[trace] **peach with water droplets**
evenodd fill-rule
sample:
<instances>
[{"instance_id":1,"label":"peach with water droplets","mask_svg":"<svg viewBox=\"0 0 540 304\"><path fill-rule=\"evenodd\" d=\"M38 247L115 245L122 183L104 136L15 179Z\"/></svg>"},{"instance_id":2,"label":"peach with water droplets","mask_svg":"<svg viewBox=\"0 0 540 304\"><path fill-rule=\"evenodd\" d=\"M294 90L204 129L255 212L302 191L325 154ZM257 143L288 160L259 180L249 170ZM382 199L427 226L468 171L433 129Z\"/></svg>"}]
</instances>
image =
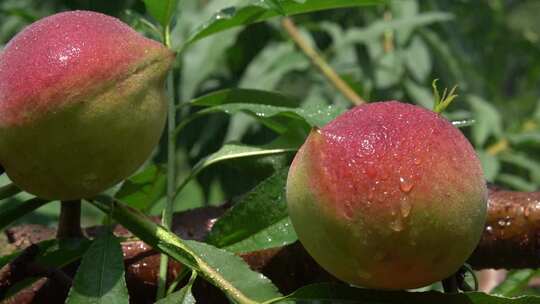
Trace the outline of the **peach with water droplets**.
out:
<instances>
[{"instance_id":1,"label":"peach with water droplets","mask_svg":"<svg viewBox=\"0 0 540 304\"><path fill-rule=\"evenodd\" d=\"M158 142L166 120L166 101L164 89L164 79L174 60L174 53L159 43L144 37L116 18L90 11L72 11L49 16L30 25L14 37L0 54L0 162L13 182L24 190L43 198L68 200L91 197L121 181L135 171L148 157Z\"/></svg>"},{"instance_id":2,"label":"peach with water droplets","mask_svg":"<svg viewBox=\"0 0 540 304\"><path fill-rule=\"evenodd\" d=\"M479 240L485 223L487 204L487 190L481 166L473 148L464 136L443 117L431 111L413 105L392 101L357 106L337 118L321 129L313 130L295 157L290 169L287 182L287 198L290 217L300 240L306 249L321 266L338 278L355 285L381 289L407 289L421 287L443 279L456 272L473 251Z\"/></svg>"}]
</instances>

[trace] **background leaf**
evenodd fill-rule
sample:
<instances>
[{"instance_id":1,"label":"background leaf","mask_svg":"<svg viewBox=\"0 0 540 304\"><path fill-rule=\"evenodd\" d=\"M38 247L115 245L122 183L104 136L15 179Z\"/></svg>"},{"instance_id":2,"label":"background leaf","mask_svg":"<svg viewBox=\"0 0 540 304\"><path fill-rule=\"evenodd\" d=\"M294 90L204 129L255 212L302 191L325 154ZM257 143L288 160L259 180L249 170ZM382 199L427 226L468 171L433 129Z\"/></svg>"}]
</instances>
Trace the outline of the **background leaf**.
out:
<instances>
[{"instance_id":1,"label":"background leaf","mask_svg":"<svg viewBox=\"0 0 540 304\"><path fill-rule=\"evenodd\" d=\"M165 173L162 167L154 165L148 167L141 172L124 181L119 191L115 195L115 197L133 207L143 211L147 211L165 194L166 184L166 178Z\"/></svg>"},{"instance_id":2,"label":"background leaf","mask_svg":"<svg viewBox=\"0 0 540 304\"><path fill-rule=\"evenodd\" d=\"M13 222L19 219L29 213L46 204L50 202L49 200L45 200L36 198L25 201L16 201L9 204L0 209L0 229L3 229Z\"/></svg>"},{"instance_id":3,"label":"background leaf","mask_svg":"<svg viewBox=\"0 0 540 304\"><path fill-rule=\"evenodd\" d=\"M212 34L238 26L245 25L269 19L278 15L276 11L256 4L258 3L254 1L252 5L240 7L231 7L224 9L217 13L209 20L196 30L186 42L187 45ZM376 0L311 0L300 3L292 0L282 0L281 5L285 14L290 15L300 14L329 9L365 5L372 5L384 3L386 1Z\"/></svg>"},{"instance_id":4,"label":"background leaf","mask_svg":"<svg viewBox=\"0 0 540 304\"><path fill-rule=\"evenodd\" d=\"M148 10L153 17L164 27L168 25L176 9L179 0L143 0Z\"/></svg>"},{"instance_id":5,"label":"background leaf","mask_svg":"<svg viewBox=\"0 0 540 304\"><path fill-rule=\"evenodd\" d=\"M129 303L129 297L124 276L124 266L122 253L122 249L118 240L109 230L94 240L92 244L83 257L67 299L65 303L72 304L116 304Z\"/></svg>"}]
</instances>

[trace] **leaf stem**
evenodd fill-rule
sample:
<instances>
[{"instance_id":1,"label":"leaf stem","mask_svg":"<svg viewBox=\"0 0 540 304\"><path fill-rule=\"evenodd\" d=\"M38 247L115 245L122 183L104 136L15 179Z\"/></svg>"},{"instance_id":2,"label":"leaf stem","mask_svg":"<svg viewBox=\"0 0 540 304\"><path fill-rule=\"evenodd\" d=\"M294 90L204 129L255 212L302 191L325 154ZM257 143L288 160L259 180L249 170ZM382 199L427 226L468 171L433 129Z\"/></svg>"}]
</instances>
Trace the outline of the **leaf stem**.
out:
<instances>
[{"instance_id":1,"label":"leaf stem","mask_svg":"<svg viewBox=\"0 0 540 304\"><path fill-rule=\"evenodd\" d=\"M57 235L56 234L57 239L74 238L79 238L83 237L80 218L81 218L81 200L76 200L72 201L62 201L61 206L59 222L58 226Z\"/></svg>"},{"instance_id":2,"label":"leaf stem","mask_svg":"<svg viewBox=\"0 0 540 304\"><path fill-rule=\"evenodd\" d=\"M172 223L172 217L174 204L176 177L176 134L175 130L176 126L176 107L174 95L174 76L173 71L170 71L167 80L168 101L167 146L167 186L166 205L162 214L162 225L169 229ZM161 299L166 295L166 291L168 260L168 256L162 253L160 260L159 276L158 277L157 299ZM163 35L165 45L169 48L171 48L170 28L168 24L164 29Z\"/></svg>"},{"instance_id":3,"label":"leaf stem","mask_svg":"<svg viewBox=\"0 0 540 304\"><path fill-rule=\"evenodd\" d=\"M323 58L315 49L311 47L307 41L302 37L297 27L294 23L291 18L288 17L283 19L282 25L292 39L300 49L304 52L306 56L310 58L312 62L337 90L339 91L356 106L367 102L355 92L335 71Z\"/></svg>"}]
</instances>

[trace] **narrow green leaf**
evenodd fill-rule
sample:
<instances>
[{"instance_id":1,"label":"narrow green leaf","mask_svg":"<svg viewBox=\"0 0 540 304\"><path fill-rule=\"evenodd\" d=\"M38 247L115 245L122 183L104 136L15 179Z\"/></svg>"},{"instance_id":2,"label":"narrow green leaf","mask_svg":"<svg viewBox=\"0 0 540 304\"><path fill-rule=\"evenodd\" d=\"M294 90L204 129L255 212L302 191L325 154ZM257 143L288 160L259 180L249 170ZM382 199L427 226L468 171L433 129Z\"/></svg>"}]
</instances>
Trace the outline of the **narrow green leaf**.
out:
<instances>
[{"instance_id":1,"label":"narrow green leaf","mask_svg":"<svg viewBox=\"0 0 540 304\"><path fill-rule=\"evenodd\" d=\"M472 128L472 137L475 144L478 148L483 145L492 134L497 137L502 134L502 119L496 108L490 103L478 96L468 96L467 101L470 103L476 123Z\"/></svg>"},{"instance_id":2,"label":"narrow green leaf","mask_svg":"<svg viewBox=\"0 0 540 304\"><path fill-rule=\"evenodd\" d=\"M527 132L515 134L511 134L507 136L509 140L512 144L519 144L517 145L528 144L538 146L540 146L540 132L538 131L530 131L532 132Z\"/></svg>"},{"instance_id":3,"label":"narrow green leaf","mask_svg":"<svg viewBox=\"0 0 540 304\"><path fill-rule=\"evenodd\" d=\"M531 192L537 190L537 186L534 184L517 175L502 173L497 176L496 181L500 183L503 183L509 186L515 190L522 191L527 191Z\"/></svg>"},{"instance_id":4,"label":"narrow green leaf","mask_svg":"<svg viewBox=\"0 0 540 304\"><path fill-rule=\"evenodd\" d=\"M129 303L129 297L124 275L124 269L122 249L119 241L109 230L93 241L90 247L83 257L81 264L74 279L74 282L66 301L67 304L116 304Z\"/></svg>"},{"instance_id":5,"label":"narrow green leaf","mask_svg":"<svg viewBox=\"0 0 540 304\"><path fill-rule=\"evenodd\" d=\"M507 276L504 282L498 285L491 293L493 294L510 297L511 296L517 296L527 287L529 282L532 277L540 275L540 271L536 270L528 269L518 270L510 271Z\"/></svg>"},{"instance_id":6,"label":"narrow green leaf","mask_svg":"<svg viewBox=\"0 0 540 304\"><path fill-rule=\"evenodd\" d=\"M216 248L210 245L191 241L184 241L173 233L149 220L145 215L120 203L113 201L106 197L100 196L92 203L106 213L111 214L113 218L142 240L157 250L168 255L192 269L198 271L201 276L224 292L237 303L244 304L253 304L257 301L263 301L281 296L275 286L262 274L252 271L246 263L239 257L227 251Z\"/></svg>"},{"instance_id":7,"label":"narrow green leaf","mask_svg":"<svg viewBox=\"0 0 540 304\"><path fill-rule=\"evenodd\" d=\"M249 114L253 116L272 129L279 133L285 132L288 128L288 123L295 124L302 123L306 125L306 128L315 127L322 127L342 113L346 110L343 106L331 105L327 106L323 105L319 105L307 108L300 108L273 106L261 104L239 103L231 103L214 106L196 113L200 115L219 112L223 112L232 115L241 112ZM275 121L281 117L282 121Z\"/></svg>"},{"instance_id":8,"label":"narrow green leaf","mask_svg":"<svg viewBox=\"0 0 540 304\"><path fill-rule=\"evenodd\" d=\"M292 129L302 129L307 134L312 127L321 127L328 123L339 115L346 111L346 107L335 105L318 105L306 108L294 107L299 103L279 93L257 90L234 89L214 92L191 101L191 105L208 107L184 120L177 128L177 133L190 122L200 117L214 113L223 112L231 115L236 114L241 112L249 114L274 131L281 134L289 131Z\"/></svg>"},{"instance_id":9,"label":"narrow green leaf","mask_svg":"<svg viewBox=\"0 0 540 304\"><path fill-rule=\"evenodd\" d=\"M264 104L267 105L289 107L293 107L298 104L298 101L291 98L278 92L249 89L225 89L223 90L219 90L197 98L189 102L193 105L200 106L214 106L233 103Z\"/></svg>"},{"instance_id":10,"label":"narrow green leaf","mask_svg":"<svg viewBox=\"0 0 540 304\"><path fill-rule=\"evenodd\" d=\"M249 299L257 301L265 301L280 296L277 289L268 278L261 274L251 270L248 265L238 256L228 251L217 248L208 244L194 241L185 241L192 250L200 257L204 257L205 263L218 274L205 277L210 281L219 284L224 283L227 285L234 286L240 290Z\"/></svg>"},{"instance_id":11,"label":"narrow green leaf","mask_svg":"<svg viewBox=\"0 0 540 304\"><path fill-rule=\"evenodd\" d=\"M196 301L191 291L194 282L198 274L194 271L192 271L191 277L186 285L179 290L175 292L170 294L164 298L156 302L155 304L195 304Z\"/></svg>"},{"instance_id":12,"label":"narrow green leaf","mask_svg":"<svg viewBox=\"0 0 540 304\"><path fill-rule=\"evenodd\" d=\"M540 303L540 297L536 296L528 296L516 298L507 298L490 295L479 292L470 292L454 294L448 294L432 291L426 292L382 291L356 288L340 284L314 284L303 287L284 298L287 300L292 300L310 303L318 303L322 302L335 303L351 303L374 304L400 304L404 303L427 304L431 304L435 303L440 304L535 304ZM277 299L266 303L274 303L284 299Z\"/></svg>"},{"instance_id":13,"label":"narrow green leaf","mask_svg":"<svg viewBox=\"0 0 540 304\"><path fill-rule=\"evenodd\" d=\"M538 161L526 154L513 151L511 152L504 152L499 155L499 159L504 162L512 164L516 166L524 169L530 172L531 178L536 184L540 184L540 161Z\"/></svg>"},{"instance_id":14,"label":"narrow green leaf","mask_svg":"<svg viewBox=\"0 0 540 304\"><path fill-rule=\"evenodd\" d=\"M477 154L481 162L485 177L486 180L493 183L500 170L500 162L498 158L488 153L484 150L478 148L477 153Z\"/></svg>"},{"instance_id":15,"label":"narrow green leaf","mask_svg":"<svg viewBox=\"0 0 540 304\"><path fill-rule=\"evenodd\" d=\"M262 0L268 7L274 10L280 14L280 15L285 16L286 14L286 13L280 2L280 0Z\"/></svg>"},{"instance_id":16,"label":"narrow green leaf","mask_svg":"<svg viewBox=\"0 0 540 304\"><path fill-rule=\"evenodd\" d=\"M288 216L285 194L285 190L288 168L284 168L262 182L252 190L239 199L214 225L206 240L209 244L235 252L246 252L281 246L294 242L297 238Z\"/></svg>"},{"instance_id":17,"label":"narrow green leaf","mask_svg":"<svg viewBox=\"0 0 540 304\"><path fill-rule=\"evenodd\" d=\"M125 181L119 191L115 195L115 197L133 207L143 211L149 210L165 194L166 184L166 176L162 167L155 165L153 165Z\"/></svg>"},{"instance_id":18,"label":"narrow green leaf","mask_svg":"<svg viewBox=\"0 0 540 304\"><path fill-rule=\"evenodd\" d=\"M414 17L402 18L397 18L390 21L380 20L374 22L367 27L363 28L354 28L347 31L344 36L340 46L341 47L351 44L372 42L374 40L378 39L387 31L393 31L406 29L410 29L410 30L418 28L434 23L452 20L453 16L452 14L441 12L427 12L429 13L420 14Z\"/></svg>"},{"instance_id":19,"label":"narrow green leaf","mask_svg":"<svg viewBox=\"0 0 540 304\"><path fill-rule=\"evenodd\" d=\"M191 172L177 188L177 195L190 180L206 168L217 163L233 159L252 157L275 155L288 153L296 151L303 141L301 135L293 135L289 133L279 137L269 144L261 146L251 146L238 143L229 143L222 146L219 150L203 159L198 162L193 168Z\"/></svg>"},{"instance_id":20,"label":"narrow green leaf","mask_svg":"<svg viewBox=\"0 0 540 304\"><path fill-rule=\"evenodd\" d=\"M258 1L253 1L251 5L239 7L229 7L218 12L211 18L193 32L184 45L188 45L198 40L211 35L234 27L252 24L266 20L275 17L279 15L278 11L270 8ZM312 0L306 1L282 0L280 3L285 15L293 15L318 11L330 9L359 6L368 5L375 5L387 2L383 0Z\"/></svg>"},{"instance_id":21,"label":"narrow green leaf","mask_svg":"<svg viewBox=\"0 0 540 304\"><path fill-rule=\"evenodd\" d=\"M37 198L35 198L25 201L15 201L5 205L0 209L0 229L3 229L13 222L29 213L46 204L50 202L49 200L45 200Z\"/></svg>"},{"instance_id":22,"label":"narrow green leaf","mask_svg":"<svg viewBox=\"0 0 540 304\"><path fill-rule=\"evenodd\" d=\"M19 189L16 185L11 183L12 184L3 185L5 186L0 187L0 200L2 200L13 196L21 192L22 190Z\"/></svg>"},{"instance_id":23,"label":"narrow green leaf","mask_svg":"<svg viewBox=\"0 0 540 304\"><path fill-rule=\"evenodd\" d=\"M176 9L179 0L143 0L147 9L152 17L154 17L163 27L167 27Z\"/></svg>"}]
</instances>

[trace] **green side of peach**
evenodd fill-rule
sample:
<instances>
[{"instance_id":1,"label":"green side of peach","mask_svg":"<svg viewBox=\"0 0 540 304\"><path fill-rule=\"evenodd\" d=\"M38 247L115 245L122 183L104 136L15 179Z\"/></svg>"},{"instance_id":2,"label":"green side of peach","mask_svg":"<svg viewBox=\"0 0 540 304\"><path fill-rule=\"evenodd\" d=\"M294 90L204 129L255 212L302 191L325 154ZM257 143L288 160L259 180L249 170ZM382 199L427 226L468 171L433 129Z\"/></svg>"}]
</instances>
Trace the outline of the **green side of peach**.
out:
<instances>
[{"instance_id":1,"label":"green side of peach","mask_svg":"<svg viewBox=\"0 0 540 304\"><path fill-rule=\"evenodd\" d=\"M113 83L107 83L85 96L79 95L75 102L64 103L64 107L56 110L48 115L36 118L22 125L0 128L0 160L12 181L26 191L43 198L67 200L91 197L114 185L134 172L147 158L158 142L165 123L166 115L166 98L164 94L164 77L172 62L172 56L154 58L133 69L131 74Z\"/></svg>"}]
</instances>

